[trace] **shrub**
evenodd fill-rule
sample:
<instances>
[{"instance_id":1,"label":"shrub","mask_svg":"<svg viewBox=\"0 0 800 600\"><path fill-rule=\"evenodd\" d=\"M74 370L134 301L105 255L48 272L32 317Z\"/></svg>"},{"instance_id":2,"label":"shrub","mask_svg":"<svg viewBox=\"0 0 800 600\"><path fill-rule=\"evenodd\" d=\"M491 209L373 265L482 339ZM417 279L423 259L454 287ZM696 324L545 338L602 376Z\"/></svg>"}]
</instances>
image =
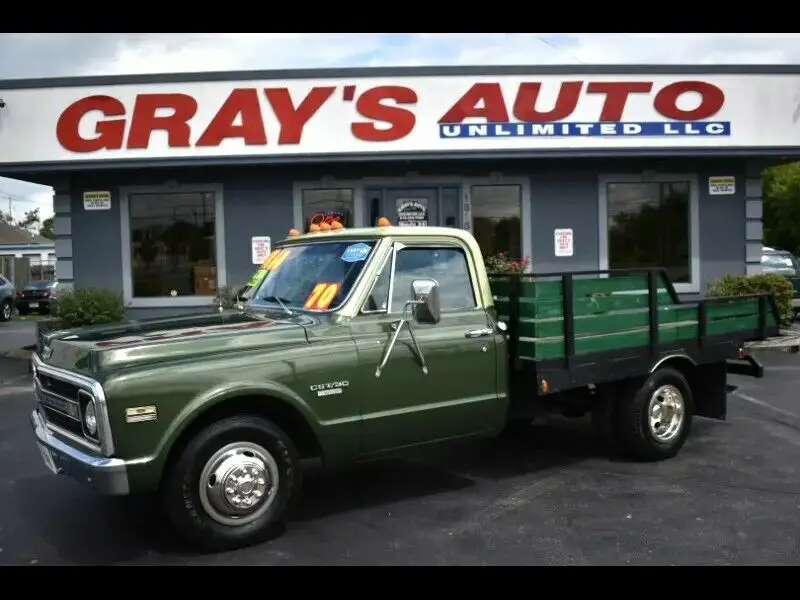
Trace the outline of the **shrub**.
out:
<instances>
[{"instance_id":1,"label":"shrub","mask_svg":"<svg viewBox=\"0 0 800 600\"><path fill-rule=\"evenodd\" d=\"M781 325L786 326L790 325L793 320L792 300L794 295L794 287L785 277L772 273L754 275L736 275L728 274L710 285L707 292L707 296L738 296L759 293L773 293L780 315Z\"/></svg>"},{"instance_id":2,"label":"shrub","mask_svg":"<svg viewBox=\"0 0 800 600\"><path fill-rule=\"evenodd\" d=\"M524 273L527 269L530 263L529 258L516 259L510 258L505 253L501 252L494 255L486 256L484 259L486 270L489 275L502 274Z\"/></svg>"},{"instance_id":3,"label":"shrub","mask_svg":"<svg viewBox=\"0 0 800 600\"><path fill-rule=\"evenodd\" d=\"M84 326L119 322L124 320L124 306L121 296L102 289L91 288L69 290L59 293L56 311L56 317L61 329L66 329Z\"/></svg>"}]
</instances>

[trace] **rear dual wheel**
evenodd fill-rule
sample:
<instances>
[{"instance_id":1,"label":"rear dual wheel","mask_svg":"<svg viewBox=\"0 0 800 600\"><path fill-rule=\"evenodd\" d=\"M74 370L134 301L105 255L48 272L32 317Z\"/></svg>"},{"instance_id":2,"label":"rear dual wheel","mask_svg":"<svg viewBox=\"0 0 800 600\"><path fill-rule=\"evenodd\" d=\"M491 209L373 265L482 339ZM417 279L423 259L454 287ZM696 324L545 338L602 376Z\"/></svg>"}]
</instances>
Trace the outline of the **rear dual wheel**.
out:
<instances>
[{"instance_id":1,"label":"rear dual wheel","mask_svg":"<svg viewBox=\"0 0 800 600\"><path fill-rule=\"evenodd\" d=\"M669 367L665 367L655 371L641 384L627 382L604 391L593 413L595 428L608 449L641 461L658 461L674 457L684 445L690 433L694 409L691 388L681 372Z\"/></svg>"}]
</instances>

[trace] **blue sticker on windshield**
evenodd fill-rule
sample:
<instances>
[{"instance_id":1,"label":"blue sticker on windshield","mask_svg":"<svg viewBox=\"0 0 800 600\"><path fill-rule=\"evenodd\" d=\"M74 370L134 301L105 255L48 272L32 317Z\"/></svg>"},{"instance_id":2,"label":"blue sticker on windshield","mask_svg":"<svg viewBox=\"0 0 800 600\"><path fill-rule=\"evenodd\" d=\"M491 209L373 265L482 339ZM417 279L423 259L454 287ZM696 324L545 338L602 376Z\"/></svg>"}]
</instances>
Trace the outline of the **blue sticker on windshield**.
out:
<instances>
[{"instance_id":1,"label":"blue sticker on windshield","mask_svg":"<svg viewBox=\"0 0 800 600\"><path fill-rule=\"evenodd\" d=\"M369 255L371 250L370 246L364 243L357 243L347 247L341 256L341 260L345 262L355 262L364 261Z\"/></svg>"}]
</instances>

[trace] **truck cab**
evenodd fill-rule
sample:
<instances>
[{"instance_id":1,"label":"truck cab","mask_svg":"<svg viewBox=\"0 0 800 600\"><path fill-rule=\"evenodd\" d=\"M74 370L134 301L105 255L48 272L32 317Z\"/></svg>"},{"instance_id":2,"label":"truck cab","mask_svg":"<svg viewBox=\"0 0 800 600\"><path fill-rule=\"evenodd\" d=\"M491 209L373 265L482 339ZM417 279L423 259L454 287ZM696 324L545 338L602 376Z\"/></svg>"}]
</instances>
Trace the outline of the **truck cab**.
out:
<instances>
[{"instance_id":1,"label":"truck cab","mask_svg":"<svg viewBox=\"0 0 800 600\"><path fill-rule=\"evenodd\" d=\"M489 280L478 244L469 232L451 228L390 226L385 222L374 228L319 227L302 235L294 230L276 246L251 280L246 301L237 308L216 313L136 321L50 333L33 361L37 405L30 418L47 468L110 495L159 492L167 515L178 534L210 550L235 548L271 538L299 493L305 466L313 461L334 469L432 444L495 436L516 416L530 421L538 411L560 407L588 413L612 438L622 436L629 450L647 460L673 457L685 441L694 411L693 390L715 399L711 405L698 404L697 414L723 419L726 361L738 359L742 341L778 330L772 298L723 299L710 308L702 303L680 306L668 281L649 273L635 296L637 280L595 277L576 286L570 274L537 282L534 274ZM607 364L592 349L618 344L619 348ZM590 311L576 317L576 307ZM624 372L609 368L625 363Z\"/></svg>"}]
</instances>

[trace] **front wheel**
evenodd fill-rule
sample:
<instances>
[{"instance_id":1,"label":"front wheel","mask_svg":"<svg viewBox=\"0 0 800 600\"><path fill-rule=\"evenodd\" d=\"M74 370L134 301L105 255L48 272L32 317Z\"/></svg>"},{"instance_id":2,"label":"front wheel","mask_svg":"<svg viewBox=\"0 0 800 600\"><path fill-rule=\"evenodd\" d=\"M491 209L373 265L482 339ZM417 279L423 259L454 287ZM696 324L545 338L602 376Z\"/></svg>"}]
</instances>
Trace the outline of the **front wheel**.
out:
<instances>
[{"instance_id":1,"label":"front wheel","mask_svg":"<svg viewBox=\"0 0 800 600\"><path fill-rule=\"evenodd\" d=\"M208 550L223 551L263 542L280 532L281 520L299 490L300 476L297 452L290 438L272 422L253 416L238 416L224 419L211 425L196 435L185 447L167 474L162 491L162 498L168 518L178 532L189 541Z\"/></svg>"},{"instance_id":2,"label":"front wheel","mask_svg":"<svg viewBox=\"0 0 800 600\"><path fill-rule=\"evenodd\" d=\"M676 455L684 444L690 432L694 410L691 389L684 375L675 369L665 367L652 373L640 387L631 390L618 408L617 417L617 435L623 451L635 460L654 461L667 459Z\"/></svg>"}]
</instances>

